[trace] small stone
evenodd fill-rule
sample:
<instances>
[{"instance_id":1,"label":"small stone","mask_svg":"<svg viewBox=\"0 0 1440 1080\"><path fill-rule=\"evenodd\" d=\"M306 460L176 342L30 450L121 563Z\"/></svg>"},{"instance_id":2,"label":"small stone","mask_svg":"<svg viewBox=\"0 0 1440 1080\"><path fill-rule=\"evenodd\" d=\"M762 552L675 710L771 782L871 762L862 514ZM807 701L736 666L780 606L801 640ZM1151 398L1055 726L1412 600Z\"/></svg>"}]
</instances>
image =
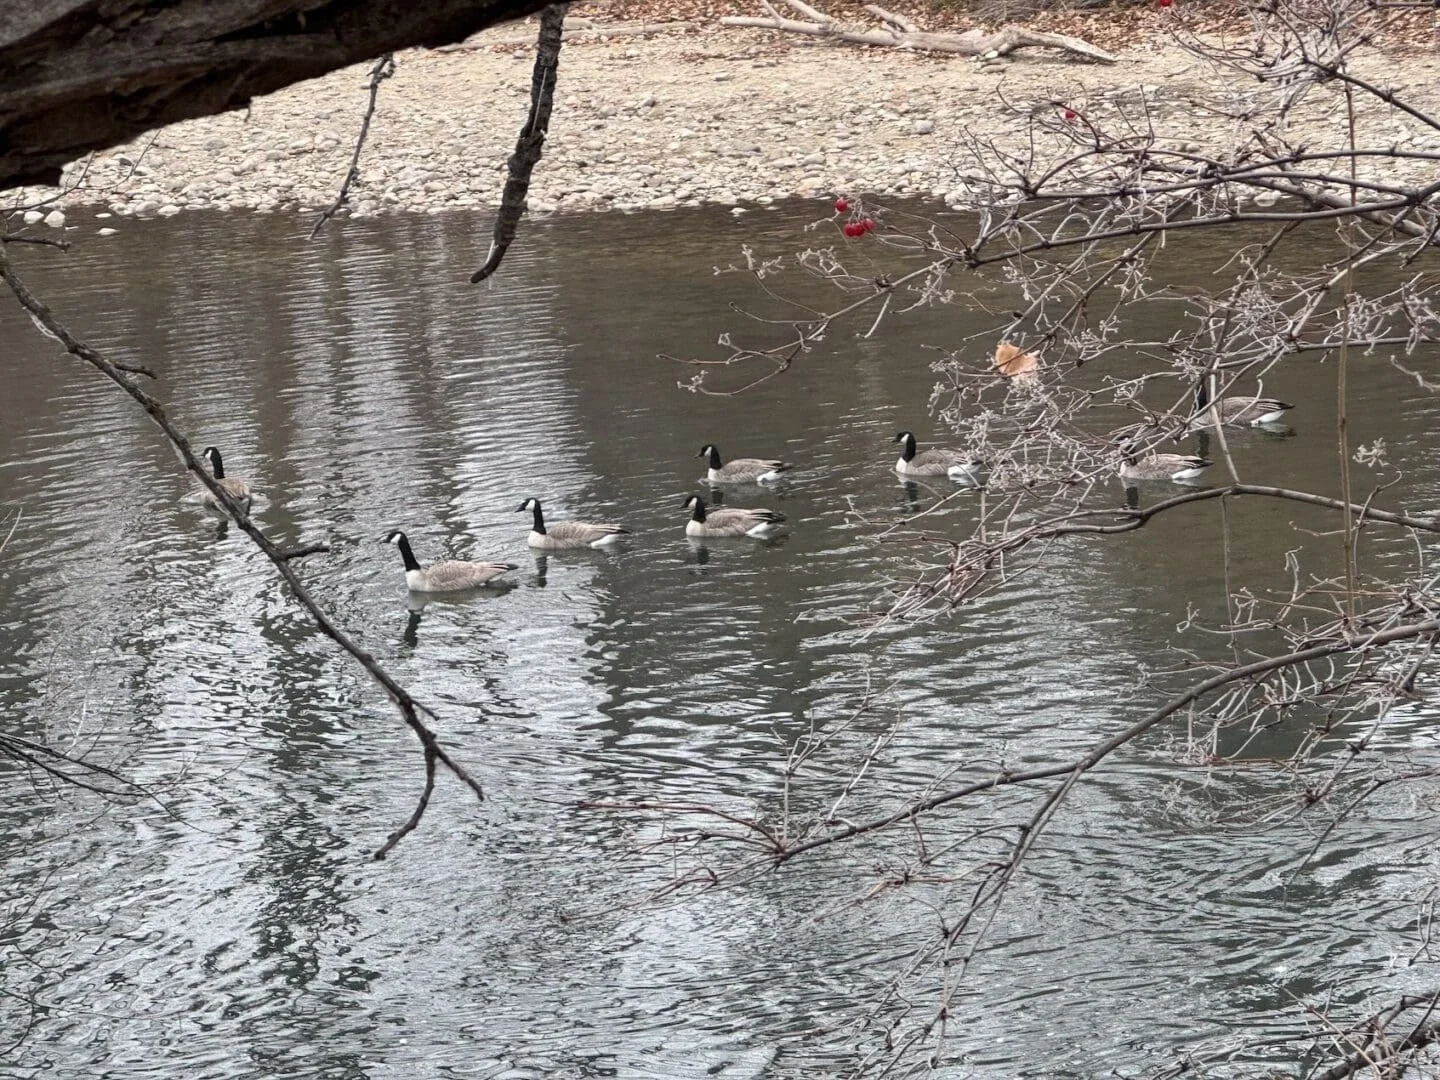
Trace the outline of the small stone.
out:
<instances>
[{"instance_id":1,"label":"small stone","mask_svg":"<svg viewBox=\"0 0 1440 1080\"><path fill-rule=\"evenodd\" d=\"M66 221L65 213L57 209L52 211L44 217L43 221L47 227L56 228L63 228Z\"/></svg>"},{"instance_id":2,"label":"small stone","mask_svg":"<svg viewBox=\"0 0 1440 1080\"><path fill-rule=\"evenodd\" d=\"M174 204L165 204L158 209L157 213L161 216L168 217L181 213L181 208Z\"/></svg>"},{"instance_id":3,"label":"small stone","mask_svg":"<svg viewBox=\"0 0 1440 1080\"><path fill-rule=\"evenodd\" d=\"M732 73L726 72L718 72L713 77L713 81L718 83L731 81L734 77Z\"/></svg>"},{"instance_id":4,"label":"small stone","mask_svg":"<svg viewBox=\"0 0 1440 1080\"><path fill-rule=\"evenodd\" d=\"M105 227L98 230L98 235L104 237L114 235L119 231L111 227Z\"/></svg>"},{"instance_id":5,"label":"small stone","mask_svg":"<svg viewBox=\"0 0 1440 1080\"><path fill-rule=\"evenodd\" d=\"M44 214L37 210L27 210L23 216L23 223L26 225L34 225L44 220Z\"/></svg>"},{"instance_id":6,"label":"small stone","mask_svg":"<svg viewBox=\"0 0 1440 1080\"><path fill-rule=\"evenodd\" d=\"M654 94L647 94L637 103L637 108L653 108L657 103L657 99Z\"/></svg>"},{"instance_id":7,"label":"small stone","mask_svg":"<svg viewBox=\"0 0 1440 1080\"><path fill-rule=\"evenodd\" d=\"M917 120L912 126L913 133L919 135L930 134L936 129L933 120Z\"/></svg>"}]
</instances>

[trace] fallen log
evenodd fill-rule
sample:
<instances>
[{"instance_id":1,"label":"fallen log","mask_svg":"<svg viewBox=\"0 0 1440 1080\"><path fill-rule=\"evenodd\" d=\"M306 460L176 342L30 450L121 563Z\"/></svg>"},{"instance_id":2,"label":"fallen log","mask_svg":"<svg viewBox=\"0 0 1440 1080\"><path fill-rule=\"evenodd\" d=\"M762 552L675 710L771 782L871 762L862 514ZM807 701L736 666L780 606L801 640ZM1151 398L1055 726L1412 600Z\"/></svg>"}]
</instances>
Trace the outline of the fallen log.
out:
<instances>
[{"instance_id":1,"label":"fallen log","mask_svg":"<svg viewBox=\"0 0 1440 1080\"><path fill-rule=\"evenodd\" d=\"M307 0L0 0L0 189L27 183L57 184L62 166L90 150L108 147L165 124L246 106L251 99L295 82L411 46L438 47L545 7L543 0Z\"/></svg>"},{"instance_id":2,"label":"fallen log","mask_svg":"<svg viewBox=\"0 0 1440 1080\"><path fill-rule=\"evenodd\" d=\"M1103 63L1116 63L1115 56L1081 39L1067 35L1037 31L1011 24L993 32L974 30L952 33L926 31L909 19L872 4L864 5L886 25L882 28L863 30L847 29L831 17L801 0L780 0L804 16L803 20L787 18L766 0L761 0L769 16L727 16L719 19L723 26L764 28L825 38L848 43L970 56L1003 56L1025 47L1044 47L1057 49Z\"/></svg>"}]
</instances>

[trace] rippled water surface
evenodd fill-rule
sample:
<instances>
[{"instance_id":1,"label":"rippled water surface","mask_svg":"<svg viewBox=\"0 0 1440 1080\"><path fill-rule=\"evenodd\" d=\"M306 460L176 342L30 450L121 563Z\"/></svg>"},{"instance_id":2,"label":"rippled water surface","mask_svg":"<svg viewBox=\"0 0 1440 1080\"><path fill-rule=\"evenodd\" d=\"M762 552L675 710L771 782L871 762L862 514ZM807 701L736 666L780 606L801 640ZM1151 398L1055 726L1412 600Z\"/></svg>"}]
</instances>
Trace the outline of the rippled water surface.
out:
<instances>
[{"instance_id":1,"label":"rippled water surface","mask_svg":"<svg viewBox=\"0 0 1440 1080\"><path fill-rule=\"evenodd\" d=\"M929 411L932 351L983 325L962 306L910 314L870 341L846 325L790 372L734 399L680 390L694 370L656 355L718 357L717 337L754 328L727 305L765 305L744 276L714 274L747 244L768 255L807 246L810 207L737 217L703 212L534 223L491 286L465 285L489 223L455 216L347 223L308 245L293 218L193 216L127 224L117 238L13 255L34 288L81 334L120 360L150 366L171 416L262 493L254 516L278 542L328 541L300 571L337 620L436 711L447 745L485 787L483 804L443 774L422 826L383 863L369 856L412 811L425 779L419 747L380 692L309 623L244 536L200 509L165 442L129 400L38 336L8 298L0 306L0 535L15 528L0 558L0 710L7 731L110 763L154 788L157 801L116 807L2 767L7 1018L19 1029L0 1066L7 1074L134 1077L761 1077L839 1073L873 1038L847 1027L972 888L942 875L884 888L915 856L903 837L817 853L724 887L650 900L669 872L646 845L694 822L581 807L581 803L702 802L780 822L787 748L815 725L843 721L874 687L874 707L794 781L791 808L806 815L836 799L875 736L895 732L846 805L856 820L895 806L968 762L1042 763L1072 755L1155 707L1140 670L1163 664L1186 611L1222 619L1225 584L1263 589L1285 576L1284 552L1304 547L1318 572L1339 565L1328 519L1291 505L1199 505L1114 542L1057 547L1047 568L937 624L860 632L887 579L915 576L916 547L875 541L882 524L933 500L891 473L896 429L943 437ZM949 1076L1078 1076L1143 1071L1239 1030L1290 1036L1304 1027L1294 999L1387 997L1435 983L1416 925L1439 878L1434 834L1408 808L1433 788L1376 796L1301 863L1325 823L1281 814L1266 828L1235 828L1231 811L1277 785L1272 769L1184 770L1161 734L1081 783L1027 865L951 1006ZM1389 440L1388 504L1426 510L1440 501L1435 398L1379 357L1360 361L1353 438ZM683 538L680 499L697 488L704 442L798 463L791 485L728 492L727 503L780 508L792 527L780 540L695 546ZM1332 369L1295 363L1265 388L1298 404L1293 438L1236 435L1231 450L1257 480L1334 490ZM396 552L379 537L405 528L422 560L497 556L520 564L509 585L455 602L407 597ZM518 504L533 494L552 517L623 521L635 536L614 552L531 556ZM1421 768L1440 757L1435 709L1400 709L1386 735ZM1017 817L1012 797L934 823L931 843L981 844L966 829ZM732 851L676 845L674 872L735 866ZM1297 735L1280 731L1256 754L1288 754ZM956 500L935 521L969 521L974 502Z\"/></svg>"}]
</instances>

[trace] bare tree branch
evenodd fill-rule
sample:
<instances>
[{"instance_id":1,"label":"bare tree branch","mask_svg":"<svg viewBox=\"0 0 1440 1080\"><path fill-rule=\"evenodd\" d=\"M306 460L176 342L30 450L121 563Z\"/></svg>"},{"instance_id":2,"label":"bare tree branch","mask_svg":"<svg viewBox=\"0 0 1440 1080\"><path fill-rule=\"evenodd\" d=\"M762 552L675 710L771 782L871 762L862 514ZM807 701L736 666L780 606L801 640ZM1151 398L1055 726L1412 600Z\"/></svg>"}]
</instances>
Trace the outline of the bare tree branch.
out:
<instances>
[{"instance_id":1,"label":"bare tree branch","mask_svg":"<svg viewBox=\"0 0 1440 1080\"><path fill-rule=\"evenodd\" d=\"M91 365L132 398L159 427L190 473L202 484L271 563L320 630L350 656L382 687L422 744L427 770L427 785L410 820L375 853L375 858L382 859L395 843L417 825L428 803L436 762L441 763L478 797L484 798L480 785L441 745L423 717L434 717L434 712L416 699L334 621L300 580L290 562L296 556L280 548L265 536L198 460L188 439L173 423L162 404L139 387L127 374L97 351L74 337L14 272L4 248L0 244L0 276L42 332L59 342L67 352Z\"/></svg>"},{"instance_id":2,"label":"bare tree branch","mask_svg":"<svg viewBox=\"0 0 1440 1080\"><path fill-rule=\"evenodd\" d=\"M349 189L359 176L359 161L376 107L379 89L382 82L395 74L393 54L385 53L370 71L368 102L356 140L347 172L335 200L316 220L307 239L313 240L324 225L348 200Z\"/></svg>"},{"instance_id":3,"label":"bare tree branch","mask_svg":"<svg viewBox=\"0 0 1440 1080\"><path fill-rule=\"evenodd\" d=\"M490 249L485 262L470 278L471 284L483 281L495 272L517 233L519 224L526 208L526 198L534 168L540 160L552 110L564 20L569 4L561 3L548 5L541 13L536 55L532 78L531 111L518 137L515 151L509 159L507 179L496 218Z\"/></svg>"}]
</instances>

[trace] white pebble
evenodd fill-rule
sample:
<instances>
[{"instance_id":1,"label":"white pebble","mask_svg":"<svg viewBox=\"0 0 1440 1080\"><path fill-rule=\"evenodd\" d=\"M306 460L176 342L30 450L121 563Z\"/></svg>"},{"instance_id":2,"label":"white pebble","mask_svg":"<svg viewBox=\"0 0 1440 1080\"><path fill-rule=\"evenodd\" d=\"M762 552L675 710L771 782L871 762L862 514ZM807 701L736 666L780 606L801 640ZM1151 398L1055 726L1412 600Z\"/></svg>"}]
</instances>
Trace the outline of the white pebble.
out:
<instances>
[{"instance_id":1,"label":"white pebble","mask_svg":"<svg viewBox=\"0 0 1440 1080\"><path fill-rule=\"evenodd\" d=\"M49 227L54 228L61 228L65 225L66 219L65 214L61 211L57 209L52 211L44 217L44 224Z\"/></svg>"}]
</instances>

